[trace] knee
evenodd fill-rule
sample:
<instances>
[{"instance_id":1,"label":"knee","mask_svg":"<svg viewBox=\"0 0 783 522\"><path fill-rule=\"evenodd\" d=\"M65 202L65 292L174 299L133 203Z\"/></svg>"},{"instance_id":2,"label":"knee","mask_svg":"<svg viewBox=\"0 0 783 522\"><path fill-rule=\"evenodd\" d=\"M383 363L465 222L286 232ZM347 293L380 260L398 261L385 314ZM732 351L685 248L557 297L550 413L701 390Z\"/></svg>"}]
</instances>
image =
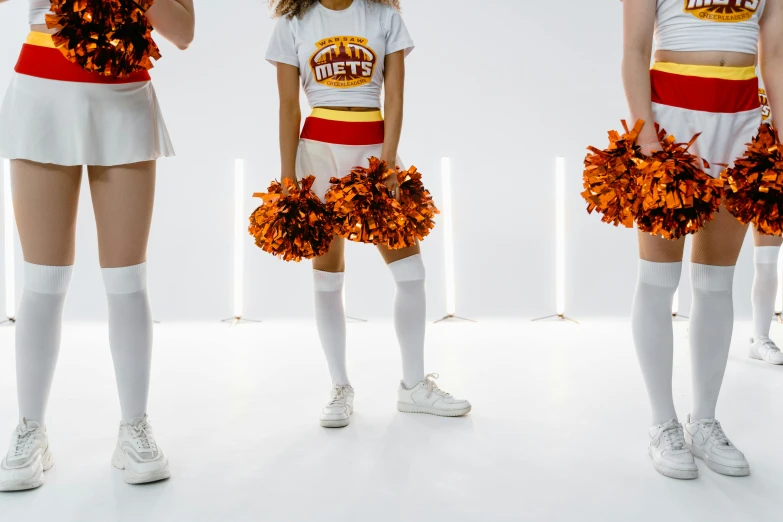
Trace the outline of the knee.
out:
<instances>
[{"instance_id":1,"label":"knee","mask_svg":"<svg viewBox=\"0 0 783 522\"><path fill-rule=\"evenodd\" d=\"M106 292L113 295L122 294L132 294L146 291L147 287L147 264L145 262L140 264L129 266L113 268L102 268L102 275Z\"/></svg>"},{"instance_id":2,"label":"knee","mask_svg":"<svg viewBox=\"0 0 783 522\"><path fill-rule=\"evenodd\" d=\"M416 281L424 281L426 273L421 254L415 254L403 259L390 263L388 266L396 283Z\"/></svg>"}]
</instances>

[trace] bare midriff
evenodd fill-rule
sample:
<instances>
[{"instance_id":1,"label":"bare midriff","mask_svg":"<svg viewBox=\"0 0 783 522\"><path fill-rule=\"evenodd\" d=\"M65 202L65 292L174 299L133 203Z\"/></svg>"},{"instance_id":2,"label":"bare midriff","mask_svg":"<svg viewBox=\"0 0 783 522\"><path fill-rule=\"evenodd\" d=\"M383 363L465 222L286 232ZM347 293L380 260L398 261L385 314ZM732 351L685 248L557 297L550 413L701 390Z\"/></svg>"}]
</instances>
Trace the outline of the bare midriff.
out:
<instances>
[{"instance_id":1,"label":"bare midriff","mask_svg":"<svg viewBox=\"0 0 783 522\"><path fill-rule=\"evenodd\" d=\"M743 67L754 66L757 60L756 55L735 52L715 51L701 51L687 52L659 50L655 52L655 60L658 62L667 62L688 65L722 66L729 67Z\"/></svg>"}]
</instances>

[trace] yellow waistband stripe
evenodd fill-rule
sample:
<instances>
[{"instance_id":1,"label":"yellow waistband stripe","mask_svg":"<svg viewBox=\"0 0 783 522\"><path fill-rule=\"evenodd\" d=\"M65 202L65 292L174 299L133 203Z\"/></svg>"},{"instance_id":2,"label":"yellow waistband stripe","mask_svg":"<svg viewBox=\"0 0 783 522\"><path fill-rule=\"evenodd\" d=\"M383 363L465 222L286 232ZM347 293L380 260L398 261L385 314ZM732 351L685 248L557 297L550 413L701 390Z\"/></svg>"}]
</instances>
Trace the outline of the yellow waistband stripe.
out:
<instances>
[{"instance_id":1,"label":"yellow waistband stripe","mask_svg":"<svg viewBox=\"0 0 783 522\"><path fill-rule=\"evenodd\" d=\"M655 62L652 69L658 71L686 76L722 79L729 80L747 80L756 78L756 71L754 66L742 67L707 66L701 65L688 65L669 62Z\"/></svg>"},{"instance_id":2,"label":"yellow waistband stripe","mask_svg":"<svg viewBox=\"0 0 783 522\"><path fill-rule=\"evenodd\" d=\"M55 46L51 35L47 33L33 31L29 33L26 42L28 44L42 47L55 48Z\"/></svg>"},{"instance_id":3,"label":"yellow waistband stripe","mask_svg":"<svg viewBox=\"0 0 783 522\"><path fill-rule=\"evenodd\" d=\"M343 111L320 108L316 108L312 110L311 117L335 121L350 122L372 122L383 121L383 117L380 110L370 111Z\"/></svg>"}]
</instances>

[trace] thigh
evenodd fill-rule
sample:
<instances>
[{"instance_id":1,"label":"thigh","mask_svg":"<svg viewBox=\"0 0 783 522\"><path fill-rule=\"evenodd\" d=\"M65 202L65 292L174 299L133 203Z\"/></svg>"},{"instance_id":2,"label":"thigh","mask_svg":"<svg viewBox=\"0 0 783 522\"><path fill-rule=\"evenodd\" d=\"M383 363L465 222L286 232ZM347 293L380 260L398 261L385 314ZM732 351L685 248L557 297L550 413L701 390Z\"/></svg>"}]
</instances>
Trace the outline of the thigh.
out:
<instances>
[{"instance_id":1,"label":"thigh","mask_svg":"<svg viewBox=\"0 0 783 522\"><path fill-rule=\"evenodd\" d=\"M754 246L779 246L783 245L783 237L771 235L761 234L756 227L753 228Z\"/></svg>"},{"instance_id":2,"label":"thigh","mask_svg":"<svg viewBox=\"0 0 783 522\"><path fill-rule=\"evenodd\" d=\"M414 246L400 249L391 249L385 245L378 245L377 248L387 265L420 253L420 246L418 242Z\"/></svg>"},{"instance_id":3,"label":"thigh","mask_svg":"<svg viewBox=\"0 0 783 522\"><path fill-rule=\"evenodd\" d=\"M137 265L146 261L146 253L154 202L156 171L156 161L149 161L127 165L106 167L100 166L88 166L90 187L98 234L100 264L102 268L113 268Z\"/></svg>"},{"instance_id":4,"label":"thigh","mask_svg":"<svg viewBox=\"0 0 783 522\"><path fill-rule=\"evenodd\" d=\"M12 160L11 165L11 181L15 216L25 261L34 264L53 266L68 266L74 264L75 252L75 230L82 171L82 167L70 167L37 163L24 160Z\"/></svg>"},{"instance_id":5,"label":"thigh","mask_svg":"<svg viewBox=\"0 0 783 522\"><path fill-rule=\"evenodd\" d=\"M740 223L725 207L721 207L713 219L694 235L691 259L694 263L718 266L731 266L735 265L747 232L747 226Z\"/></svg>"},{"instance_id":6,"label":"thigh","mask_svg":"<svg viewBox=\"0 0 783 522\"><path fill-rule=\"evenodd\" d=\"M667 262L678 262L682 261L685 242L685 237L674 240L663 239L659 236L640 231L638 231L639 258L646 261L666 263Z\"/></svg>"},{"instance_id":7,"label":"thigh","mask_svg":"<svg viewBox=\"0 0 783 522\"><path fill-rule=\"evenodd\" d=\"M344 249L345 239L338 236L334 236L328 252L320 257L313 259L313 269L316 270L335 273L345 271L345 262Z\"/></svg>"}]
</instances>

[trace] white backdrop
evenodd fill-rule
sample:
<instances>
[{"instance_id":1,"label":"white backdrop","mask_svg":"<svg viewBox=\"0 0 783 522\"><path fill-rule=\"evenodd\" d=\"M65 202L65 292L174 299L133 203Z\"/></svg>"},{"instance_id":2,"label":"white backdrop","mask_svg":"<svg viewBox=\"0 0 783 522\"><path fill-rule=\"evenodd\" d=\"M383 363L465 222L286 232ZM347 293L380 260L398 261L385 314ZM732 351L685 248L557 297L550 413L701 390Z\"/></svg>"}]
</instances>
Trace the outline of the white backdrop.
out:
<instances>
[{"instance_id":1,"label":"white backdrop","mask_svg":"<svg viewBox=\"0 0 783 522\"><path fill-rule=\"evenodd\" d=\"M439 165L441 156L452 157L458 314L470 317L505 316L536 317L554 312L554 161L557 154L567 158L567 314L576 318L628 314L636 278L635 232L613 229L585 212L581 192L581 167L586 144L604 145L606 129L617 128L626 111L620 79L621 45L621 3L614 1L561 0L556 3L509 0L403 0L404 17L418 48L407 60L406 117L400 152L404 160L419 167L437 201L442 201ZM156 211L149 251L149 273L154 312L157 319L218 319L232 314L233 158L246 158L247 216L258 203L249 196L278 175L276 70L262 59L273 25L263 0L197 0L197 41L183 54L158 38L164 55L152 75L179 157L160 161ZM311 316L310 263L286 264L256 249L248 235L246 246L246 317ZM79 218L77 262L65 316L78 321L106 316L88 188L85 182ZM390 315L393 285L385 267L371 246L349 244L346 298L348 315L373 317ZM27 1L14 0L0 7L0 89L5 89L27 30ZM437 228L422 246L428 269L429 316L434 319L445 312L442 231ZM749 316L753 245L748 239L738 267L734 294L738 316ZM681 288L681 304L686 313L690 302L686 269ZM17 248L17 267L22 267L21 251ZM17 288L23 283L19 269Z\"/></svg>"}]
</instances>

